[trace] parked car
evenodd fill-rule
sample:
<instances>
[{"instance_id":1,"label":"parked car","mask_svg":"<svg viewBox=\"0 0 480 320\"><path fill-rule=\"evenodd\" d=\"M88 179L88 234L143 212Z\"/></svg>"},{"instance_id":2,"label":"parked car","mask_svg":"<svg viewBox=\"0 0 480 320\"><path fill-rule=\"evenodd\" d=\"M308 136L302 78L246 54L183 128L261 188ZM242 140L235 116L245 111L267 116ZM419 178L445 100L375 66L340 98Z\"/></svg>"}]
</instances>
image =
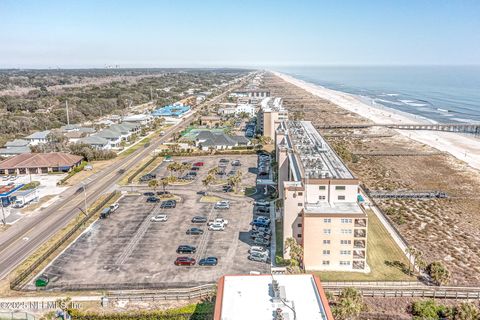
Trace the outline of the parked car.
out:
<instances>
[{"instance_id":1,"label":"parked car","mask_svg":"<svg viewBox=\"0 0 480 320\"><path fill-rule=\"evenodd\" d=\"M234 190L232 186L226 185L228 186L223 186L222 188L223 192L229 193L227 192L233 192Z\"/></svg>"},{"instance_id":2,"label":"parked car","mask_svg":"<svg viewBox=\"0 0 480 320\"><path fill-rule=\"evenodd\" d=\"M199 261L199 265L204 266L216 266L218 263L218 259L215 257L206 257L208 258L204 258Z\"/></svg>"},{"instance_id":3,"label":"parked car","mask_svg":"<svg viewBox=\"0 0 480 320\"><path fill-rule=\"evenodd\" d=\"M149 196L146 201L148 203L156 203L160 202L160 199L154 196Z\"/></svg>"},{"instance_id":4,"label":"parked car","mask_svg":"<svg viewBox=\"0 0 480 320\"><path fill-rule=\"evenodd\" d=\"M241 162L239 160L235 160L231 162L231 165L234 166L241 166Z\"/></svg>"},{"instance_id":5,"label":"parked car","mask_svg":"<svg viewBox=\"0 0 480 320\"><path fill-rule=\"evenodd\" d=\"M223 158L219 160L219 163L227 163L228 165L229 161L230 160L226 159Z\"/></svg>"},{"instance_id":6,"label":"parked car","mask_svg":"<svg viewBox=\"0 0 480 320\"><path fill-rule=\"evenodd\" d=\"M221 200L223 201L216 202L214 206L214 209L229 209L230 205L229 207L229 201L227 200Z\"/></svg>"},{"instance_id":7,"label":"parked car","mask_svg":"<svg viewBox=\"0 0 480 320\"><path fill-rule=\"evenodd\" d=\"M195 227L188 229L186 232L187 235L201 235L205 232L203 230Z\"/></svg>"},{"instance_id":8,"label":"parked car","mask_svg":"<svg viewBox=\"0 0 480 320\"><path fill-rule=\"evenodd\" d=\"M225 229L225 225L220 223L214 223L210 225L209 225L208 229L212 231L223 231Z\"/></svg>"},{"instance_id":9,"label":"parked car","mask_svg":"<svg viewBox=\"0 0 480 320\"><path fill-rule=\"evenodd\" d=\"M266 200L259 200L255 202L255 205L260 206L270 206L270 202Z\"/></svg>"},{"instance_id":10,"label":"parked car","mask_svg":"<svg viewBox=\"0 0 480 320\"><path fill-rule=\"evenodd\" d=\"M176 252L180 254L185 253L191 254L196 252L196 247L188 245L181 245L177 248Z\"/></svg>"},{"instance_id":11,"label":"parked car","mask_svg":"<svg viewBox=\"0 0 480 320\"><path fill-rule=\"evenodd\" d=\"M269 213L270 211L270 207L258 206L257 205L256 210L257 212L264 213Z\"/></svg>"},{"instance_id":12,"label":"parked car","mask_svg":"<svg viewBox=\"0 0 480 320\"><path fill-rule=\"evenodd\" d=\"M270 222L271 222L269 218L263 217L258 217L252 222L256 223L254 222L261 222L270 224Z\"/></svg>"},{"instance_id":13,"label":"parked car","mask_svg":"<svg viewBox=\"0 0 480 320\"><path fill-rule=\"evenodd\" d=\"M260 253L256 252L254 252L250 254L248 258L249 259L253 261L263 262L267 262L269 258L267 254Z\"/></svg>"},{"instance_id":14,"label":"parked car","mask_svg":"<svg viewBox=\"0 0 480 320\"><path fill-rule=\"evenodd\" d=\"M197 176L197 172L193 171L191 171L186 174L192 176Z\"/></svg>"},{"instance_id":15,"label":"parked car","mask_svg":"<svg viewBox=\"0 0 480 320\"><path fill-rule=\"evenodd\" d=\"M203 216L196 216L192 218L191 222L194 223L203 223L207 222L207 217Z\"/></svg>"},{"instance_id":16,"label":"parked car","mask_svg":"<svg viewBox=\"0 0 480 320\"><path fill-rule=\"evenodd\" d=\"M270 234L264 233L252 233L251 235L251 239L255 239L254 240L258 238L269 240L271 239L271 238Z\"/></svg>"},{"instance_id":17,"label":"parked car","mask_svg":"<svg viewBox=\"0 0 480 320\"><path fill-rule=\"evenodd\" d=\"M174 264L178 266L185 265L190 266L195 265L196 261L194 258L188 257L177 257L177 258L174 263Z\"/></svg>"},{"instance_id":18,"label":"parked car","mask_svg":"<svg viewBox=\"0 0 480 320\"><path fill-rule=\"evenodd\" d=\"M195 167L200 167L204 166L204 162L196 162L192 165Z\"/></svg>"},{"instance_id":19,"label":"parked car","mask_svg":"<svg viewBox=\"0 0 480 320\"><path fill-rule=\"evenodd\" d=\"M176 206L176 201L174 200L166 200L168 201L163 201L160 206L162 208L175 208Z\"/></svg>"},{"instance_id":20,"label":"parked car","mask_svg":"<svg viewBox=\"0 0 480 320\"><path fill-rule=\"evenodd\" d=\"M199 191L198 190L197 195L202 195L203 196L207 195L207 192L205 191Z\"/></svg>"},{"instance_id":21,"label":"parked car","mask_svg":"<svg viewBox=\"0 0 480 320\"><path fill-rule=\"evenodd\" d=\"M268 253L269 250L266 248L262 246L251 246L249 250L249 253L257 252L260 253Z\"/></svg>"},{"instance_id":22,"label":"parked car","mask_svg":"<svg viewBox=\"0 0 480 320\"><path fill-rule=\"evenodd\" d=\"M155 193L153 192L144 192L143 195L149 197L155 196Z\"/></svg>"},{"instance_id":23,"label":"parked car","mask_svg":"<svg viewBox=\"0 0 480 320\"><path fill-rule=\"evenodd\" d=\"M157 215L150 218L152 219L149 219L153 222L164 222L168 220L168 216L164 214L160 214L162 215Z\"/></svg>"},{"instance_id":24,"label":"parked car","mask_svg":"<svg viewBox=\"0 0 480 320\"><path fill-rule=\"evenodd\" d=\"M171 193L168 191L157 191L156 194L159 195L166 195Z\"/></svg>"},{"instance_id":25,"label":"parked car","mask_svg":"<svg viewBox=\"0 0 480 320\"><path fill-rule=\"evenodd\" d=\"M263 221L254 221L250 224L254 227L261 227L268 228L270 225L270 223L267 223Z\"/></svg>"},{"instance_id":26,"label":"parked car","mask_svg":"<svg viewBox=\"0 0 480 320\"><path fill-rule=\"evenodd\" d=\"M156 174L154 174L148 173L150 174L146 174L139 178L140 182L146 182L152 180L156 178Z\"/></svg>"},{"instance_id":27,"label":"parked car","mask_svg":"<svg viewBox=\"0 0 480 320\"><path fill-rule=\"evenodd\" d=\"M260 237L258 237L253 240L253 244L259 246L264 246L269 247L270 245L270 241Z\"/></svg>"},{"instance_id":28,"label":"parked car","mask_svg":"<svg viewBox=\"0 0 480 320\"><path fill-rule=\"evenodd\" d=\"M194 171L198 171L201 169L198 167L194 167L196 166L192 167L190 170Z\"/></svg>"},{"instance_id":29,"label":"parked car","mask_svg":"<svg viewBox=\"0 0 480 320\"><path fill-rule=\"evenodd\" d=\"M253 227L252 229L252 233L266 233L271 235L271 230L270 228L260 227Z\"/></svg>"},{"instance_id":30,"label":"parked car","mask_svg":"<svg viewBox=\"0 0 480 320\"><path fill-rule=\"evenodd\" d=\"M222 218L217 218L215 219L209 220L207 224L208 225L216 224L220 224L227 225L228 224L228 220L226 220Z\"/></svg>"},{"instance_id":31,"label":"parked car","mask_svg":"<svg viewBox=\"0 0 480 320\"><path fill-rule=\"evenodd\" d=\"M110 207L106 208L104 208L101 213L100 216L101 219L105 219L106 218L110 215L111 211Z\"/></svg>"},{"instance_id":32,"label":"parked car","mask_svg":"<svg viewBox=\"0 0 480 320\"><path fill-rule=\"evenodd\" d=\"M110 206L111 213L115 212L119 207L119 204L117 203L115 203L111 205Z\"/></svg>"}]
</instances>

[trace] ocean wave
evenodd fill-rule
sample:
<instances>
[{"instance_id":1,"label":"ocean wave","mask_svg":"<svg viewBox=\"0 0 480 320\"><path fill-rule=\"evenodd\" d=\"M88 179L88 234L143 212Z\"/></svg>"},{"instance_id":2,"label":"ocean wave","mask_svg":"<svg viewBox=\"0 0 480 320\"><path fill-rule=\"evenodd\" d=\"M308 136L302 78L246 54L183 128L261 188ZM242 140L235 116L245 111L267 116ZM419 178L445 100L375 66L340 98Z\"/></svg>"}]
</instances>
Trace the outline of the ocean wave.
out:
<instances>
[{"instance_id":1,"label":"ocean wave","mask_svg":"<svg viewBox=\"0 0 480 320\"><path fill-rule=\"evenodd\" d=\"M388 100L377 98L375 98L374 101L382 102L395 105L401 106L402 104L402 103L394 101Z\"/></svg>"},{"instance_id":2,"label":"ocean wave","mask_svg":"<svg viewBox=\"0 0 480 320\"><path fill-rule=\"evenodd\" d=\"M422 103L417 103L413 100L398 100L400 101L406 105L416 107L423 107L428 106L428 104Z\"/></svg>"}]
</instances>

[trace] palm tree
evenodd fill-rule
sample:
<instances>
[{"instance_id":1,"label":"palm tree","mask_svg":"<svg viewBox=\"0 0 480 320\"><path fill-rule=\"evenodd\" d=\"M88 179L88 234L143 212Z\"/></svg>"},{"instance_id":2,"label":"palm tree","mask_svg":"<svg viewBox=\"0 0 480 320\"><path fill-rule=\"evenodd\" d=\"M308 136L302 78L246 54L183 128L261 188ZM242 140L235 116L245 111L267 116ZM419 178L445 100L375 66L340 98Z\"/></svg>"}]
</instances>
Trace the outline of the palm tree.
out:
<instances>
[{"instance_id":1,"label":"palm tree","mask_svg":"<svg viewBox=\"0 0 480 320\"><path fill-rule=\"evenodd\" d=\"M297 243L297 242L294 238L290 237L285 240L285 252L289 251L291 264L298 266L299 266L303 258L303 247Z\"/></svg>"},{"instance_id":2,"label":"palm tree","mask_svg":"<svg viewBox=\"0 0 480 320\"><path fill-rule=\"evenodd\" d=\"M446 267L439 261L436 261L429 264L426 269L427 272L433 281L438 285L443 285L448 283L450 279L450 273Z\"/></svg>"},{"instance_id":3,"label":"palm tree","mask_svg":"<svg viewBox=\"0 0 480 320\"><path fill-rule=\"evenodd\" d=\"M153 189L153 190L155 193L156 189L159 185L159 184L158 180L154 179L155 180L150 180L148 184L149 187Z\"/></svg>"},{"instance_id":4,"label":"palm tree","mask_svg":"<svg viewBox=\"0 0 480 320\"><path fill-rule=\"evenodd\" d=\"M210 173L204 178L206 179L202 180L202 183L207 189L209 192L209 185L213 182L215 181L215 177L211 174Z\"/></svg>"},{"instance_id":5,"label":"palm tree","mask_svg":"<svg viewBox=\"0 0 480 320\"><path fill-rule=\"evenodd\" d=\"M235 192L237 193L238 191L238 187L242 180L242 175L241 171L237 171L237 172L235 175L228 178L227 181L228 184L235 188Z\"/></svg>"},{"instance_id":6,"label":"palm tree","mask_svg":"<svg viewBox=\"0 0 480 320\"><path fill-rule=\"evenodd\" d=\"M356 318L365 307L362 296L358 290L354 288L348 287L343 289L338 298L338 300L335 304L332 311L335 319L340 320L344 320Z\"/></svg>"},{"instance_id":7,"label":"palm tree","mask_svg":"<svg viewBox=\"0 0 480 320\"><path fill-rule=\"evenodd\" d=\"M168 186L169 182L170 182L168 177L165 177L161 179L160 182L160 183L162 187L164 192L166 191L166 187Z\"/></svg>"},{"instance_id":8,"label":"palm tree","mask_svg":"<svg viewBox=\"0 0 480 320\"><path fill-rule=\"evenodd\" d=\"M167 167L167 171L170 171L170 176L172 176L174 171L176 172L178 171L181 164L180 164L176 162L174 162L170 163Z\"/></svg>"}]
</instances>

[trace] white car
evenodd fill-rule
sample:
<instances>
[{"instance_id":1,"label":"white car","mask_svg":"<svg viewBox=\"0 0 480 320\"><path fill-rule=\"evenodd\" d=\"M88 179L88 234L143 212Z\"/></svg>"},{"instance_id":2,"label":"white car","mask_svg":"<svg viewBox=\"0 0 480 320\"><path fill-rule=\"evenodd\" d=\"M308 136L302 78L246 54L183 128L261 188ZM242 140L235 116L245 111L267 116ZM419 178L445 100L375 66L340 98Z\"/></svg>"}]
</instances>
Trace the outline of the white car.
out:
<instances>
[{"instance_id":1,"label":"white car","mask_svg":"<svg viewBox=\"0 0 480 320\"><path fill-rule=\"evenodd\" d=\"M223 231L225 228L224 224L218 223L213 223L215 224L211 224L208 228L209 230L214 231Z\"/></svg>"},{"instance_id":2,"label":"white car","mask_svg":"<svg viewBox=\"0 0 480 320\"><path fill-rule=\"evenodd\" d=\"M225 201L220 201L216 203L215 202L214 208L217 209L229 209L229 201L223 200Z\"/></svg>"},{"instance_id":3,"label":"white car","mask_svg":"<svg viewBox=\"0 0 480 320\"><path fill-rule=\"evenodd\" d=\"M254 203L258 206L269 206L270 204L271 203L265 200L259 200Z\"/></svg>"},{"instance_id":4,"label":"white car","mask_svg":"<svg viewBox=\"0 0 480 320\"><path fill-rule=\"evenodd\" d=\"M111 213L112 213L118 209L119 208L119 204L117 203L115 203L110 206Z\"/></svg>"},{"instance_id":5,"label":"white car","mask_svg":"<svg viewBox=\"0 0 480 320\"><path fill-rule=\"evenodd\" d=\"M168 220L168 216L164 214L160 214L162 215L157 215L151 218L151 221L154 222L164 222Z\"/></svg>"},{"instance_id":6,"label":"white car","mask_svg":"<svg viewBox=\"0 0 480 320\"><path fill-rule=\"evenodd\" d=\"M270 219L265 217L259 216L261 217L258 217L254 220L259 221L269 224L267 223L270 223Z\"/></svg>"},{"instance_id":7,"label":"white car","mask_svg":"<svg viewBox=\"0 0 480 320\"><path fill-rule=\"evenodd\" d=\"M219 224L226 225L228 224L228 220L226 220L222 218L217 218L213 220L209 220L207 223L208 226L215 224Z\"/></svg>"},{"instance_id":8,"label":"white car","mask_svg":"<svg viewBox=\"0 0 480 320\"><path fill-rule=\"evenodd\" d=\"M257 252L260 253L265 253L269 251L264 247L262 246L251 246L249 250L249 253Z\"/></svg>"}]
</instances>

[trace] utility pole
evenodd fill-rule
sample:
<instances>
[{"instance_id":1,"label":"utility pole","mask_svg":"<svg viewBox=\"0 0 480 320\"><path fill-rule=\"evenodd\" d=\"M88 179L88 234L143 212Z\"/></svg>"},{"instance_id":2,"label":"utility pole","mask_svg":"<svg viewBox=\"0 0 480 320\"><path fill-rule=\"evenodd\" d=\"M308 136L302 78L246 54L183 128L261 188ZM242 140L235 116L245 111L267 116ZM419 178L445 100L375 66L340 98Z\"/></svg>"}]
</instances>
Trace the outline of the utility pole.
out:
<instances>
[{"instance_id":1,"label":"utility pole","mask_svg":"<svg viewBox=\"0 0 480 320\"><path fill-rule=\"evenodd\" d=\"M69 117L68 101L65 101L66 105L66 111L67 121L67 125L68 125L70 124Z\"/></svg>"},{"instance_id":2,"label":"utility pole","mask_svg":"<svg viewBox=\"0 0 480 320\"><path fill-rule=\"evenodd\" d=\"M84 202L85 210L85 214L88 215L87 199L87 194L86 187L85 183L82 182L82 184L84 192Z\"/></svg>"},{"instance_id":3,"label":"utility pole","mask_svg":"<svg viewBox=\"0 0 480 320\"><path fill-rule=\"evenodd\" d=\"M4 226L6 225L6 221L5 214L4 210L3 201L4 200L0 199L0 204L2 212L2 217L3 217L2 221Z\"/></svg>"}]
</instances>

